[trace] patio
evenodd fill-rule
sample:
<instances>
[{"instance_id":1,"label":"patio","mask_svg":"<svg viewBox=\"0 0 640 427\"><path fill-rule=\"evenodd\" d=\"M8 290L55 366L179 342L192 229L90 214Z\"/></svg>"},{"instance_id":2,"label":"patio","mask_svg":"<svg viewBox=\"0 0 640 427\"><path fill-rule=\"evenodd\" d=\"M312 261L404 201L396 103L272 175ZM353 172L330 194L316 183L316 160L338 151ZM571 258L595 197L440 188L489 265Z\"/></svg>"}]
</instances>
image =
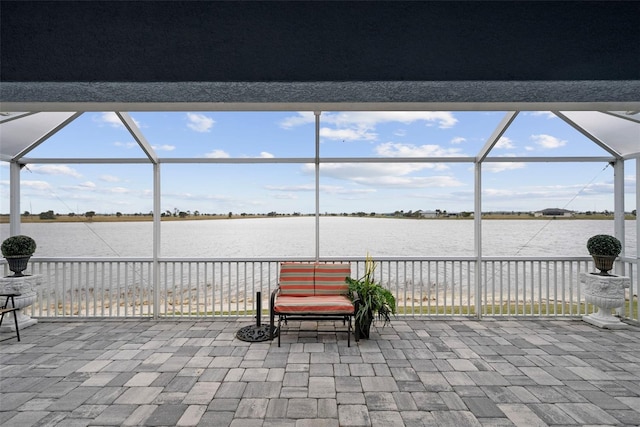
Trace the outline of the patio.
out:
<instances>
[{"instance_id":1,"label":"patio","mask_svg":"<svg viewBox=\"0 0 640 427\"><path fill-rule=\"evenodd\" d=\"M60 321L41 319L39 323L22 331L22 341L8 340L0 346L0 423L4 426L190 425L213 426L280 426L433 425L448 426L499 425L640 425L640 328L634 325L619 331L602 330L575 319L538 318L534 319L494 318L482 320L408 317L395 319L390 326L377 328L372 339L347 347L345 334L332 332L333 322L322 322L315 331L296 332L296 328L313 329L318 324L291 322L280 349L275 343L248 343L235 338L235 331L251 323L247 318L218 320L126 320Z\"/></svg>"}]
</instances>

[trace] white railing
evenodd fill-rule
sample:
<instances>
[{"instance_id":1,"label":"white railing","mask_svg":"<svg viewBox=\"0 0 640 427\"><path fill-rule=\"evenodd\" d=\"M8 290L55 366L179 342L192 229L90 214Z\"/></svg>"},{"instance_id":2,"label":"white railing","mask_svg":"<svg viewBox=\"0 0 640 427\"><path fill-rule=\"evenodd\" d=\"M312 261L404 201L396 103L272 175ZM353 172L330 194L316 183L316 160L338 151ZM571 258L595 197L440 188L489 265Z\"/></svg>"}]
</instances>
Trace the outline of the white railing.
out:
<instances>
[{"instance_id":1,"label":"white railing","mask_svg":"<svg viewBox=\"0 0 640 427\"><path fill-rule=\"evenodd\" d=\"M268 299L272 290L277 286L279 263L283 261L312 261L308 259L190 259L168 258L159 260L158 284L155 288L153 261L149 258L31 258L28 273L42 275L42 284L37 291L37 302L27 309L30 316L41 317L195 317L254 316L256 308L256 293L261 292L263 314L268 308ZM396 296L399 315L512 316L578 316L592 312L593 308L585 303L578 280L579 272L594 271L590 257L483 257L479 277L476 257L445 257L377 258L376 278ZM637 259L623 259L617 263L615 273L631 277L625 305L619 314L628 319L639 320L638 297L639 280ZM364 270L364 258L321 259L326 262L351 262L353 277L360 277ZM2 266L5 276L10 273L5 262Z\"/></svg>"}]
</instances>

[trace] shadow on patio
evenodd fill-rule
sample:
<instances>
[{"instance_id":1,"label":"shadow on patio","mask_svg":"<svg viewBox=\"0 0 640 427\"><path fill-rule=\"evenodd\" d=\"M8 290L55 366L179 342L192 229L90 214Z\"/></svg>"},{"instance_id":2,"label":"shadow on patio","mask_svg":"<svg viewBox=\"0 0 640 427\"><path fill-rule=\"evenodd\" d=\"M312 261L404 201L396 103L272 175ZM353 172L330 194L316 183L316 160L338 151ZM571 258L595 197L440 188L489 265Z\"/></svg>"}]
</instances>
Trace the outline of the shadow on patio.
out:
<instances>
[{"instance_id":1,"label":"shadow on patio","mask_svg":"<svg viewBox=\"0 0 640 427\"><path fill-rule=\"evenodd\" d=\"M485 320L402 318L374 331L372 339L348 346L340 324L321 322L317 328L322 331L296 332L300 322L290 322L279 349L275 343L247 343L234 337L237 330L252 323L246 319L158 321L132 320L61 321L44 320L22 331L22 341L10 340L0 343L0 423L4 426L192 425L211 426L371 426L576 425L640 425L640 328L635 326L616 331L602 330L575 319L489 319ZM302 329L317 327L312 321Z\"/></svg>"}]
</instances>

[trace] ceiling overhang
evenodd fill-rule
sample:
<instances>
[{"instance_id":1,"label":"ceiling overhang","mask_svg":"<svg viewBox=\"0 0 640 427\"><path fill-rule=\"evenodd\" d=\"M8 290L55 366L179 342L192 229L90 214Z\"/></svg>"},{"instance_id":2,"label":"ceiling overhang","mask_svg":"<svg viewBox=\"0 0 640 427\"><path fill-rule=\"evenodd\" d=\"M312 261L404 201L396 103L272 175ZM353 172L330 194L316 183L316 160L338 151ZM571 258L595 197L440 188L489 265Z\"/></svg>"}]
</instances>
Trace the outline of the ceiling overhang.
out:
<instances>
[{"instance_id":1,"label":"ceiling overhang","mask_svg":"<svg viewBox=\"0 0 640 427\"><path fill-rule=\"evenodd\" d=\"M553 110L592 111L640 111L640 80L627 81L472 81L426 82L422 81L330 82L196 82L92 82L5 82L0 87L0 110L5 111L416 111L549 111Z\"/></svg>"}]
</instances>

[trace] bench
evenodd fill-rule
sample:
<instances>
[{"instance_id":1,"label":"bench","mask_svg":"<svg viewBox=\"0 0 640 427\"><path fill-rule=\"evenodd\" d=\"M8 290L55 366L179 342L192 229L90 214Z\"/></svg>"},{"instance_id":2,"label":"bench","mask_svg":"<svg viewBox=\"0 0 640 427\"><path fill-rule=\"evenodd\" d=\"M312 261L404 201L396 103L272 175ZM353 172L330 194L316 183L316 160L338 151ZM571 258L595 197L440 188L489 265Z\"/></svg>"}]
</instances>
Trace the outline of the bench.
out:
<instances>
[{"instance_id":1,"label":"bench","mask_svg":"<svg viewBox=\"0 0 640 427\"><path fill-rule=\"evenodd\" d=\"M348 285L344 279L352 274L350 264L301 263L286 262L281 263L278 287L272 292L270 300L270 338L273 339L273 335L277 331L278 339L278 346L280 346L280 341L282 321L286 324L288 320L323 320L328 319L341 320L348 325L348 346L350 346L350 338L352 330L352 319L357 310L357 299L353 301L348 297ZM278 319L277 329L274 324L276 315Z\"/></svg>"}]
</instances>

